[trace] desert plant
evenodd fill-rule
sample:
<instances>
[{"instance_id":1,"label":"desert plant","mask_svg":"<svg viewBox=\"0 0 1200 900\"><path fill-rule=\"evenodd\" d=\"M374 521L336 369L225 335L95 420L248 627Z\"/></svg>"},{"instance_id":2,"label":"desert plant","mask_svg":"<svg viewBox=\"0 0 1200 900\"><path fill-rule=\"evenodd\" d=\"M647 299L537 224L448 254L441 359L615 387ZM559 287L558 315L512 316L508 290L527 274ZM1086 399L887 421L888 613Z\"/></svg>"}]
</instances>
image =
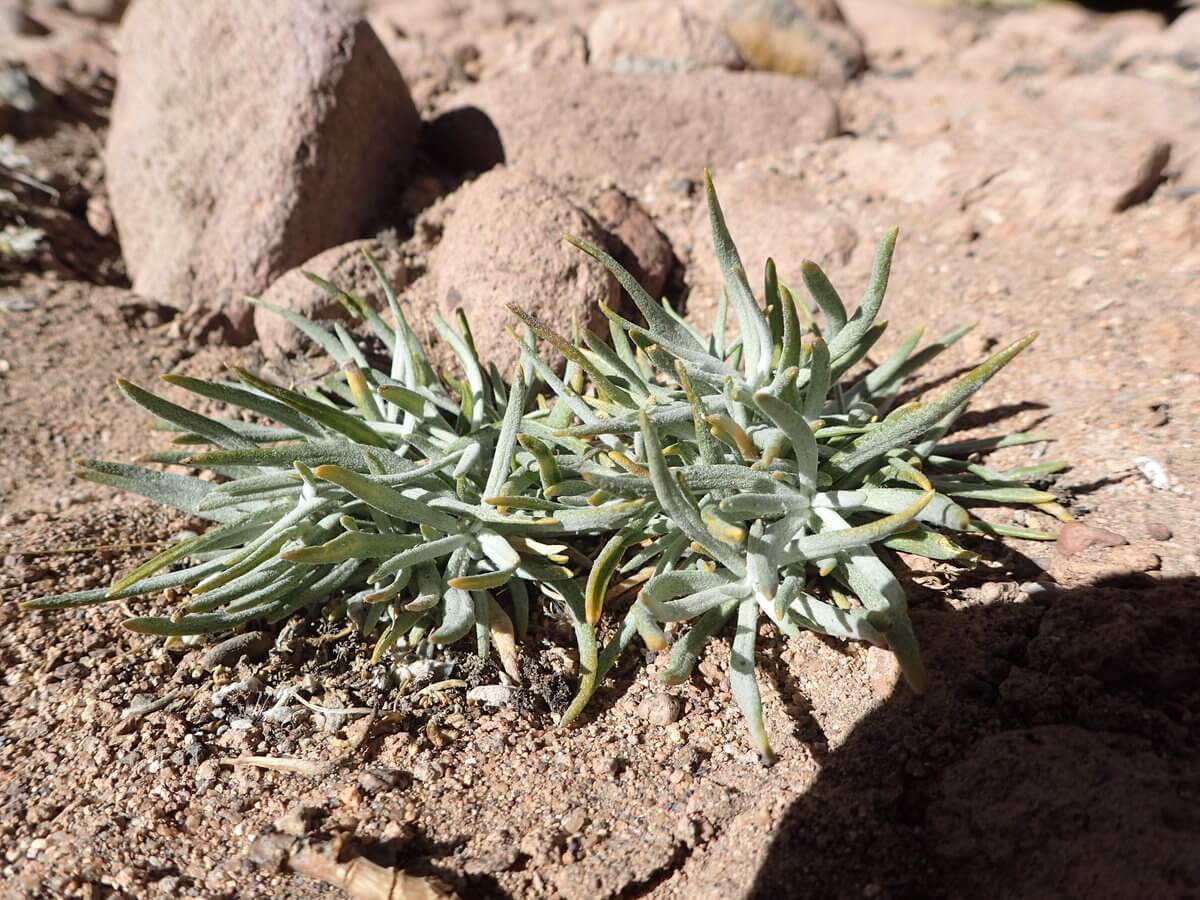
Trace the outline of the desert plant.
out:
<instances>
[{"instance_id":1,"label":"desert plant","mask_svg":"<svg viewBox=\"0 0 1200 900\"><path fill-rule=\"evenodd\" d=\"M176 387L254 413L256 422L203 416L121 380L121 388L189 448L152 454L148 461L208 468L222 483L130 465L81 460L80 476L137 493L215 522L208 531L166 549L108 587L30 601L26 609L62 609L175 588L188 588L187 603L169 615L130 617L127 627L167 638L217 632L301 613L348 616L382 656L400 638L450 644L473 633L482 656L494 645L505 670L519 679L517 641L527 630L531 595L548 598L571 620L581 657L580 689L561 722L573 721L635 635L652 651L671 651L664 681L686 681L708 642L734 618L730 686L763 760L771 759L753 661L761 618L789 637L803 629L891 648L913 689L926 680L893 552L968 564L976 559L946 531L1047 539L1050 533L988 524L969 511L978 504L1028 504L1067 519L1054 497L1027 484L1064 468L1058 461L999 472L979 464L977 454L1044 438L1020 433L973 441L946 440L972 394L1035 339L1029 334L983 362L933 401L902 400L911 377L969 330L963 327L921 348L918 329L876 366L866 360L887 325L876 320L887 285L897 232L884 236L862 302L852 316L818 266L804 262L802 278L823 319L819 324L767 261L761 304L754 296L709 179L705 178L713 237L724 285L712 335L702 335L665 303L657 303L602 249L568 239L615 274L643 317L636 323L607 308L608 339L584 330L566 337L519 309L521 360L510 382L479 362L466 321L433 324L460 364L462 378L436 373L377 266L394 325L359 298L313 276L391 350L390 368L374 368L351 334L273 307L332 356L340 372L317 387L301 392L238 369L236 383L163 376ZM636 594L602 649L596 635L606 605ZM567 359L562 374L538 355L538 337ZM737 338L726 341L728 309L736 316Z\"/></svg>"}]
</instances>

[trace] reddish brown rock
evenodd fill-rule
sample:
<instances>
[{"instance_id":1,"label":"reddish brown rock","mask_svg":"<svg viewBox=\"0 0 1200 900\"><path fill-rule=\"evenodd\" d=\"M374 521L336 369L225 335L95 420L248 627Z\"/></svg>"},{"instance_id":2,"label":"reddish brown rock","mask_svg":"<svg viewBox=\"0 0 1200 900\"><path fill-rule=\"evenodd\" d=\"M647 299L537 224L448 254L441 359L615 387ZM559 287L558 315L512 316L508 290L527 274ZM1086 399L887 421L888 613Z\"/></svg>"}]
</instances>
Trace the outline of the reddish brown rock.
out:
<instances>
[{"instance_id":1,"label":"reddish brown rock","mask_svg":"<svg viewBox=\"0 0 1200 900\"><path fill-rule=\"evenodd\" d=\"M1148 535L1151 539L1159 541L1169 541L1173 536L1173 532L1171 528L1164 523L1155 521L1147 524L1146 529Z\"/></svg>"},{"instance_id":2,"label":"reddish brown rock","mask_svg":"<svg viewBox=\"0 0 1200 900\"><path fill-rule=\"evenodd\" d=\"M901 680L901 670L895 654L884 648L873 646L867 646L865 656L865 667L869 682L872 697L877 701L882 701L891 697Z\"/></svg>"},{"instance_id":3,"label":"reddish brown rock","mask_svg":"<svg viewBox=\"0 0 1200 900\"><path fill-rule=\"evenodd\" d=\"M490 133L494 157L489 163L506 162L551 178L587 180L606 177L635 195L643 184L665 166L698 177L704 166L721 166L804 142L819 141L838 133L838 110L828 93L812 84L772 73L734 73L710 70L683 74L643 75L602 73L593 69L567 69L495 78L456 93L442 106L442 115L433 123L432 152L439 156L460 156ZM472 153L473 169L485 168L489 160Z\"/></svg>"},{"instance_id":4,"label":"reddish brown rock","mask_svg":"<svg viewBox=\"0 0 1200 900\"><path fill-rule=\"evenodd\" d=\"M1080 522L1067 522L1059 531L1056 541L1056 550L1064 556L1072 556L1092 547L1111 547L1124 545L1129 542L1125 537L1110 530L1086 525Z\"/></svg>"},{"instance_id":5,"label":"reddish brown rock","mask_svg":"<svg viewBox=\"0 0 1200 900\"><path fill-rule=\"evenodd\" d=\"M337 300L304 276L306 272L320 277L380 308L386 304L386 297L363 253L368 251L375 259L397 293L404 288L407 278L406 268L398 250L374 240L359 240L326 250L275 280L262 295L263 300L313 319L350 321L351 317ZM254 326L263 352L270 357L299 351L307 342L303 335L283 318L267 309L259 307L254 310Z\"/></svg>"},{"instance_id":6,"label":"reddish brown rock","mask_svg":"<svg viewBox=\"0 0 1200 900\"><path fill-rule=\"evenodd\" d=\"M358 237L389 196L410 162L420 123L402 78L365 20L330 0L298 4L277 0L248 3L165 4L143 0L130 7L121 29L119 83L106 155L111 200L125 258L137 291L176 305L206 310L197 327L210 335L241 343L253 336L251 311L240 297L261 291L272 279L324 249Z\"/></svg>"},{"instance_id":7,"label":"reddish brown rock","mask_svg":"<svg viewBox=\"0 0 1200 900\"><path fill-rule=\"evenodd\" d=\"M480 356L508 374L518 355L516 344L506 331L516 323L506 305L513 303L541 319L562 334L569 330L573 320L603 332L604 319L597 306L601 301L613 305L618 298L616 281L582 252L562 241L568 233L605 247L605 235L598 225L545 179L516 169L501 166L463 187L450 200L454 207L439 244L433 252L426 289L432 288L434 298L444 317L460 306L469 318ZM546 348L548 357L557 358L557 352Z\"/></svg>"},{"instance_id":8,"label":"reddish brown rock","mask_svg":"<svg viewBox=\"0 0 1200 900\"><path fill-rule=\"evenodd\" d=\"M674 262L671 246L642 207L618 189L610 188L602 192L593 202L591 206L596 219L615 240L614 256L638 281L652 297L660 297Z\"/></svg>"}]
</instances>

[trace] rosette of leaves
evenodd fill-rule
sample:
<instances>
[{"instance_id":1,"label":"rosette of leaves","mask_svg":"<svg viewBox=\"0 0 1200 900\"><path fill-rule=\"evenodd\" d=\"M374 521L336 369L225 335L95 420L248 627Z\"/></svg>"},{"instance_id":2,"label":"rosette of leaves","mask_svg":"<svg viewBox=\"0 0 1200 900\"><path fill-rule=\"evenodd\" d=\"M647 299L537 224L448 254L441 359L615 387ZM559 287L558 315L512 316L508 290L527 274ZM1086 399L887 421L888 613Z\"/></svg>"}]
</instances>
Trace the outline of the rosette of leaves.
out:
<instances>
[{"instance_id":1,"label":"rosette of leaves","mask_svg":"<svg viewBox=\"0 0 1200 900\"><path fill-rule=\"evenodd\" d=\"M301 615L347 618L373 641L376 661L401 637L448 645L473 634L482 656L495 649L509 674L519 679L516 643L528 626L531 598L549 598L573 625L580 656L580 689L561 722L576 719L613 663L637 635L651 650L671 653L663 678L672 684L686 680L711 639L734 620L730 685L764 761L771 758L755 675L755 644L762 619L789 637L804 629L890 648L918 691L926 680L897 572L896 551L965 564L975 560L951 535L974 532L1047 540L1049 533L987 524L970 512L978 504L1028 504L1065 519L1053 496L1028 484L1065 467L1057 462L998 472L976 461L986 451L1044 439L1031 433L965 442L946 438L972 395L1034 339L1030 334L986 360L930 402L907 399L913 376L970 329L961 328L922 347L919 329L874 366L867 357L887 326L878 320L897 233L881 243L866 293L852 316L819 267L806 261L800 269L821 323L767 263L761 301L754 296L706 175L707 195L724 288L711 336L699 333L664 303L658 304L607 254L578 240L574 243L615 274L642 315L636 323L606 308L608 339L577 329L567 338L522 311L521 362L510 381L478 359L467 322L433 324L458 361L461 377L436 372L377 266L393 325L355 295L310 275L360 320L391 357L379 365L339 322L330 329L274 306L336 363L336 373L303 391L237 368L228 382L164 375L176 387L240 411L235 417L206 416L122 380L120 388L173 434L178 449L152 454L145 461L210 470L210 479L113 462L80 461L81 477L131 491L213 522L206 532L173 545L105 588L33 600L25 608L61 610L174 589L186 598L171 614L126 619L135 631L178 639ZM634 597L602 649L596 632L606 603ZM539 336L567 358L561 371L536 353ZM738 336L726 341L728 311L733 310Z\"/></svg>"},{"instance_id":2,"label":"rosette of leaves","mask_svg":"<svg viewBox=\"0 0 1200 900\"><path fill-rule=\"evenodd\" d=\"M375 661L402 635L446 645L474 633L481 656L494 644L506 671L519 679L515 640L525 633L529 615L528 580L554 592L553 582L570 580L562 545L544 544L537 537L602 527L611 519L599 510L555 519L485 500L521 491L511 465L530 391L522 370L507 383L492 366L481 365L465 320L456 331L438 317L433 324L462 367L462 379L437 375L373 259L394 320L390 327L367 303L318 278L309 276L359 317L392 354L387 370L376 368L340 322L331 330L281 308L272 307L321 347L339 368L336 375L305 391L236 368L236 380L219 382L169 375L164 380L193 394L252 414L252 420L205 416L121 379L120 390L151 413L182 449L150 454L146 462L206 468L221 482L120 463L85 460L78 463L80 477L140 494L215 523L201 535L178 542L105 588L43 598L24 604L29 609L58 609L91 605L175 588L189 595L183 606L169 616L136 616L124 623L134 631L173 638L232 630L252 621L276 622L300 611L349 618L364 635L376 636Z\"/></svg>"},{"instance_id":3,"label":"rosette of leaves","mask_svg":"<svg viewBox=\"0 0 1200 900\"><path fill-rule=\"evenodd\" d=\"M951 537L957 531L1047 539L1050 533L988 524L970 513L975 504L1030 504L1058 518L1070 518L1053 496L1028 484L1065 468L1059 461L997 472L971 460L974 453L1044 439L1031 433L963 443L945 438L977 390L1035 339L1035 333L1022 338L975 367L934 400L905 399L906 386L922 368L971 329L964 327L921 347L922 329L914 332L876 366L864 364L887 324L876 319L886 291L897 232L888 232L878 250L866 292L853 315L815 262L802 263L804 286L821 314L820 325L767 261L761 302L754 296L709 178L705 178L713 240L724 284L712 335L702 335L664 303L656 303L616 261L595 246L571 241L617 276L643 317L636 323L607 308L609 340L588 333L575 343L515 308L532 331L558 348L588 379L584 390L549 381L573 411L574 425L554 432L556 438L588 442L589 451L559 460L560 475L593 488L604 497L646 502L642 516L610 538L597 555L584 592L587 624L597 624L614 575L642 582L635 601L602 653L585 646L585 682L565 720L578 715L593 688L636 634L653 651L671 652L663 681L684 682L713 636L734 620L729 683L764 761L771 758L755 675L755 644L762 619L789 637L805 629L840 638L866 641L893 650L910 685L919 692L926 678L893 551L968 564L978 559ZM724 342L729 309L736 318L738 338ZM526 342L524 360L540 369L531 344ZM686 628L672 642L663 626Z\"/></svg>"}]
</instances>

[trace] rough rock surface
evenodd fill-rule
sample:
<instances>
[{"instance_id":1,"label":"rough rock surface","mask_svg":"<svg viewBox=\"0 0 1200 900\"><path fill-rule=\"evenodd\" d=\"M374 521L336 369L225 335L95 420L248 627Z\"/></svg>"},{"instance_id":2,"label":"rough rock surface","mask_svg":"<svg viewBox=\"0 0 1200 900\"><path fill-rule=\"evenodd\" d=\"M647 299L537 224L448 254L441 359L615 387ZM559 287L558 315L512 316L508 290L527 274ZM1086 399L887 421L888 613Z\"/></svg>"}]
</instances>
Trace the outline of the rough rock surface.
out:
<instances>
[{"instance_id":1,"label":"rough rock surface","mask_svg":"<svg viewBox=\"0 0 1200 900\"><path fill-rule=\"evenodd\" d=\"M625 72L679 71L712 67L731 69L741 68L743 63L736 45L722 26L696 14L681 3L641 0L637 2L607 7L598 14L587 31L588 63L596 67Z\"/></svg>"},{"instance_id":2,"label":"rough rock surface","mask_svg":"<svg viewBox=\"0 0 1200 900\"><path fill-rule=\"evenodd\" d=\"M121 32L120 79L106 154L112 208L133 282L139 292L183 307L202 307L220 317L205 324L233 342L252 337L251 310L238 298L261 291L272 278L326 248L358 237L408 166L417 136L418 120L404 82L366 22L327 0L297 5L279 0L251 3L162 4L142 1L129 8Z\"/></svg>"},{"instance_id":3,"label":"rough rock surface","mask_svg":"<svg viewBox=\"0 0 1200 900\"><path fill-rule=\"evenodd\" d=\"M589 206L597 220L614 240L613 255L638 281L650 295L657 298L661 295L674 262L674 256L671 246L647 213L636 201L615 188L608 188L600 193Z\"/></svg>"},{"instance_id":4,"label":"rough rock surface","mask_svg":"<svg viewBox=\"0 0 1200 900\"><path fill-rule=\"evenodd\" d=\"M561 333L569 331L573 319L602 333L604 320L598 309L598 303L616 304L618 296L616 281L580 251L561 240L567 233L605 247L605 234L593 220L558 191L549 181L518 169L502 167L486 173L457 192L451 200L456 207L432 256L431 277L435 301L445 317L460 306L468 316L481 357L496 363L502 372L508 372L518 356L515 343L505 330L516 322L506 307L510 302L542 319Z\"/></svg>"},{"instance_id":5,"label":"rough rock surface","mask_svg":"<svg viewBox=\"0 0 1200 900\"><path fill-rule=\"evenodd\" d=\"M765 167L748 165L720 176L719 188L722 207L751 282L761 286L767 256L774 258L780 278L788 285L802 288L800 265L807 258L827 269L839 269L849 261L860 239L852 220L813 202L811 191L804 183ZM721 286L720 272L714 258L708 210L697 206L687 246L692 264L686 274L691 293L687 310L694 321L710 326ZM864 235L862 239L872 242L877 236Z\"/></svg>"},{"instance_id":6,"label":"rough rock surface","mask_svg":"<svg viewBox=\"0 0 1200 900\"><path fill-rule=\"evenodd\" d=\"M682 74L631 75L572 69L501 77L468 88L448 98L433 126L438 136L434 152L459 148L480 140L480 130L492 129L502 158L472 160L477 170L501 161L523 166L551 178L586 179L606 176L635 192L659 169L667 167L696 176L706 166L719 166L802 142L822 140L838 133L838 109L829 94L811 83L778 74L705 71Z\"/></svg>"},{"instance_id":7,"label":"rough rock surface","mask_svg":"<svg viewBox=\"0 0 1200 900\"><path fill-rule=\"evenodd\" d=\"M364 255L364 250L372 255L396 291L402 291L407 281L407 271L401 256L393 245L386 245L377 240L359 240L328 249L276 279L262 295L261 299L315 320L337 319L348 322L350 318L340 303L306 277L304 273L312 273L365 300L377 308L385 306L386 298ZM255 308L254 326L261 349L269 358L300 350L307 342L304 336L283 318L264 308Z\"/></svg>"},{"instance_id":8,"label":"rough rock surface","mask_svg":"<svg viewBox=\"0 0 1200 900\"><path fill-rule=\"evenodd\" d=\"M861 41L847 25L836 0L687 0L689 7L723 26L747 64L752 68L815 79L829 86L840 86L863 69L865 62Z\"/></svg>"}]
</instances>

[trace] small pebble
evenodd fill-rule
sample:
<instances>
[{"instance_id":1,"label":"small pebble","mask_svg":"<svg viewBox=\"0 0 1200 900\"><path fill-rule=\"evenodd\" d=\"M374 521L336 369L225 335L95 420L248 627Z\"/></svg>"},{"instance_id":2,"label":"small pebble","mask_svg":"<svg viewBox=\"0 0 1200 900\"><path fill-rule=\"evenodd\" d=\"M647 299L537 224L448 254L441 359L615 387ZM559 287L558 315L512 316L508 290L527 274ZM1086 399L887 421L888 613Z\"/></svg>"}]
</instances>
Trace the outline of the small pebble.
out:
<instances>
[{"instance_id":1,"label":"small pebble","mask_svg":"<svg viewBox=\"0 0 1200 900\"><path fill-rule=\"evenodd\" d=\"M405 780L403 774L396 770L387 768L369 768L359 773L357 781L362 791L367 794L374 794L401 786Z\"/></svg>"},{"instance_id":2,"label":"small pebble","mask_svg":"<svg viewBox=\"0 0 1200 900\"><path fill-rule=\"evenodd\" d=\"M1173 532L1171 528L1163 523L1159 522L1151 522L1146 525L1147 534L1151 539L1159 541L1165 541L1170 540L1173 536Z\"/></svg>"},{"instance_id":3,"label":"small pebble","mask_svg":"<svg viewBox=\"0 0 1200 900\"><path fill-rule=\"evenodd\" d=\"M218 666L234 667L243 657L249 661L257 661L265 655L272 645L272 638L263 631L252 631L233 636L209 648L200 658L199 667L206 671L211 671Z\"/></svg>"},{"instance_id":4,"label":"small pebble","mask_svg":"<svg viewBox=\"0 0 1200 900\"><path fill-rule=\"evenodd\" d=\"M317 824L326 814L326 810L322 807L316 806L300 805L294 807L273 823L277 831L297 837L303 837L315 830Z\"/></svg>"},{"instance_id":5,"label":"small pebble","mask_svg":"<svg viewBox=\"0 0 1200 900\"><path fill-rule=\"evenodd\" d=\"M264 688L263 683L254 675L246 679L228 684L214 692L211 697L212 707L220 707L224 705L226 700L234 697L243 696L247 697L261 693Z\"/></svg>"},{"instance_id":6,"label":"small pebble","mask_svg":"<svg viewBox=\"0 0 1200 900\"><path fill-rule=\"evenodd\" d=\"M1004 591L1003 586L997 582L988 582L981 586L980 591L981 598L987 602L995 602L1002 598Z\"/></svg>"},{"instance_id":7,"label":"small pebble","mask_svg":"<svg viewBox=\"0 0 1200 900\"><path fill-rule=\"evenodd\" d=\"M1070 556L1092 547L1113 547L1127 544L1128 540L1123 536L1109 530L1086 525L1080 522L1068 522L1060 528L1056 541L1057 552L1064 556Z\"/></svg>"},{"instance_id":8,"label":"small pebble","mask_svg":"<svg viewBox=\"0 0 1200 900\"><path fill-rule=\"evenodd\" d=\"M638 706L638 715L653 725L666 726L678 720L681 714L682 708L679 699L667 693L656 693L645 699Z\"/></svg>"},{"instance_id":9,"label":"small pebble","mask_svg":"<svg viewBox=\"0 0 1200 900\"><path fill-rule=\"evenodd\" d=\"M1085 265L1074 268L1067 274L1067 282L1070 287L1075 290L1080 290L1089 284L1095 278L1095 271L1090 267Z\"/></svg>"},{"instance_id":10,"label":"small pebble","mask_svg":"<svg viewBox=\"0 0 1200 900\"><path fill-rule=\"evenodd\" d=\"M623 763L621 759L615 756L607 756L595 757L592 762L592 768L594 773L601 776L618 774L623 767Z\"/></svg>"},{"instance_id":11,"label":"small pebble","mask_svg":"<svg viewBox=\"0 0 1200 900\"><path fill-rule=\"evenodd\" d=\"M894 653L877 646L868 646L865 656L865 668L872 695L878 701L892 696L902 676L898 660Z\"/></svg>"},{"instance_id":12,"label":"small pebble","mask_svg":"<svg viewBox=\"0 0 1200 900\"><path fill-rule=\"evenodd\" d=\"M581 833L588 823L588 820L582 810L576 809L566 814L561 821L561 828L569 835L576 835Z\"/></svg>"},{"instance_id":13,"label":"small pebble","mask_svg":"<svg viewBox=\"0 0 1200 900\"><path fill-rule=\"evenodd\" d=\"M1142 456L1134 459L1135 464L1143 476L1155 490L1166 491L1172 489L1173 481L1163 465L1153 458Z\"/></svg>"},{"instance_id":14,"label":"small pebble","mask_svg":"<svg viewBox=\"0 0 1200 900\"><path fill-rule=\"evenodd\" d=\"M512 702L516 692L512 686L499 684L480 685L470 689L466 696L466 700L482 703L489 706L502 706Z\"/></svg>"}]
</instances>

